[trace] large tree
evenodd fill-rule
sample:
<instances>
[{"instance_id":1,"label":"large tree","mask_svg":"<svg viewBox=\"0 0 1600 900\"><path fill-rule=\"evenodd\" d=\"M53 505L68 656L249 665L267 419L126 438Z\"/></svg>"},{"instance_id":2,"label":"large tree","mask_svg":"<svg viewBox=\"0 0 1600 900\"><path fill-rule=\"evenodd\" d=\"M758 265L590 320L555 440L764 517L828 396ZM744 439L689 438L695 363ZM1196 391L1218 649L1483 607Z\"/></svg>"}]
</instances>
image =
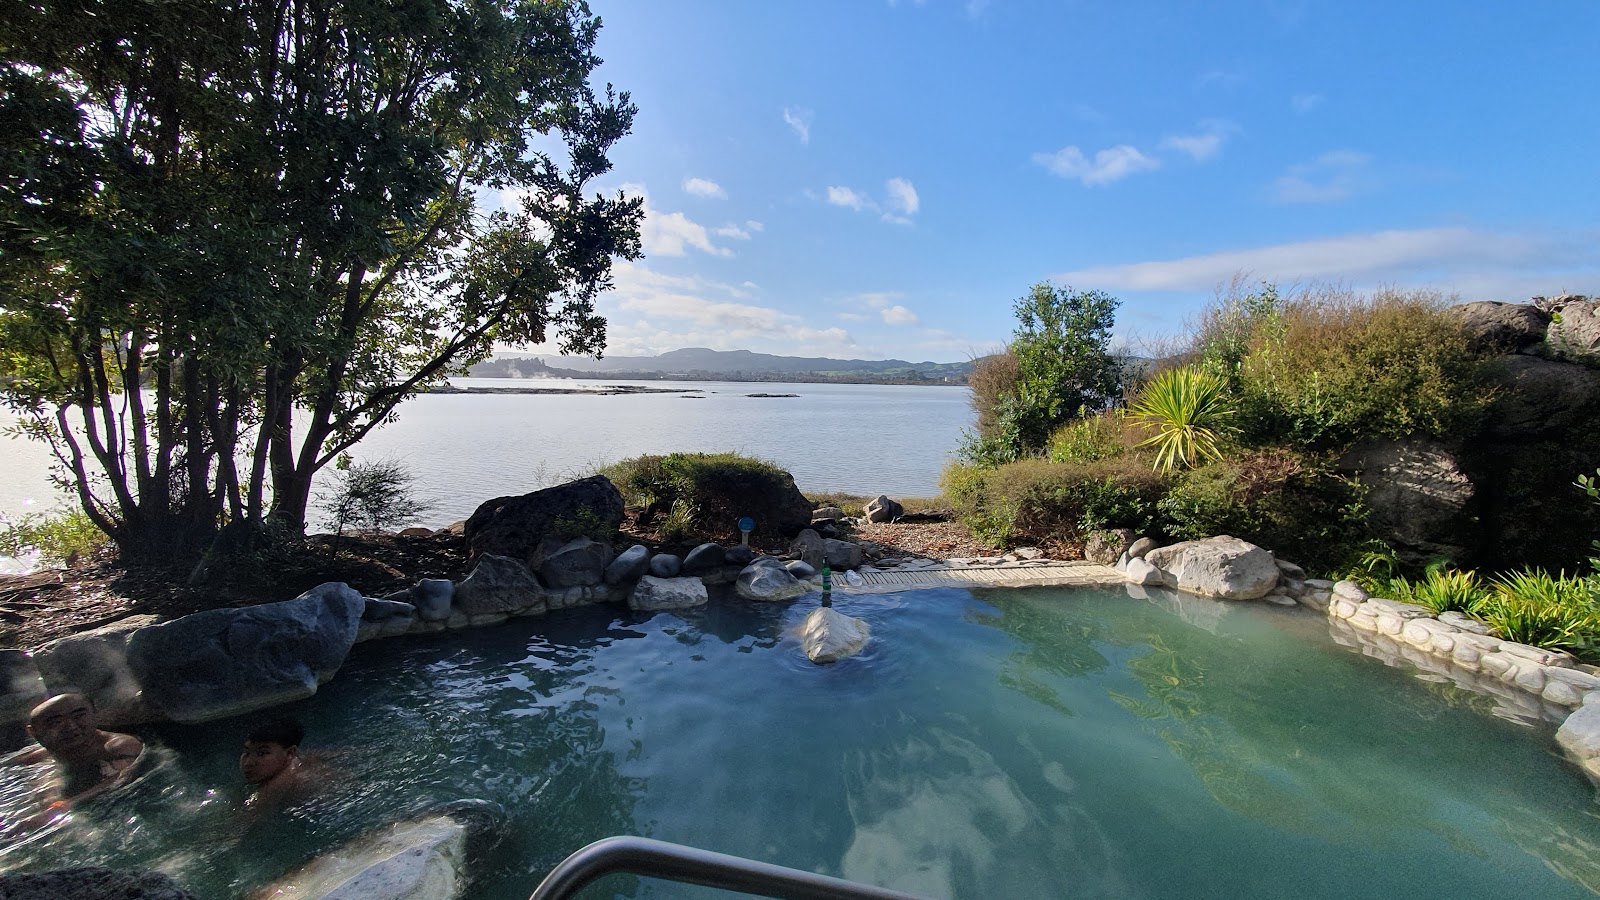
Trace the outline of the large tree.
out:
<instances>
[{"instance_id":1,"label":"large tree","mask_svg":"<svg viewBox=\"0 0 1600 900\"><path fill-rule=\"evenodd\" d=\"M303 529L313 474L392 415L401 401L503 345L557 340L569 352L598 352L606 337L593 300L610 285L612 259L638 257L640 203L586 192L636 112L626 95L590 87L598 23L581 0L39 0L0 10L0 276L0 392L33 437L50 442L83 509L132 556L201 546L225 521L257 525L270 518Z\"/></svg>"}]
</instances>

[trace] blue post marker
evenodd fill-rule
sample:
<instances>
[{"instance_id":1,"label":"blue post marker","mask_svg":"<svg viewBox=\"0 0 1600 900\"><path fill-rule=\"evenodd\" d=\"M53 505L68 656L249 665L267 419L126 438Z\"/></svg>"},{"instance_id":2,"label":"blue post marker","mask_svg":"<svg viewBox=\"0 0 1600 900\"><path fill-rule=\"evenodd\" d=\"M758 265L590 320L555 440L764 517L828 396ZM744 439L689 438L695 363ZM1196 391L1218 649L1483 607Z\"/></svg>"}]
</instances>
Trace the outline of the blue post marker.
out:
<instances>
[{"instance_id":1,"label":"blue post marker","mask_svg":"<svg viewBox=\"0 0 1600 900\"><path fill-rule=\"evenodd\" d=\"M755 526L753 518L746 516L740 518L737 524L741 534L741 540L742 544L747 546L749 543L749 537Z\"/></svg>"}]
</instances>

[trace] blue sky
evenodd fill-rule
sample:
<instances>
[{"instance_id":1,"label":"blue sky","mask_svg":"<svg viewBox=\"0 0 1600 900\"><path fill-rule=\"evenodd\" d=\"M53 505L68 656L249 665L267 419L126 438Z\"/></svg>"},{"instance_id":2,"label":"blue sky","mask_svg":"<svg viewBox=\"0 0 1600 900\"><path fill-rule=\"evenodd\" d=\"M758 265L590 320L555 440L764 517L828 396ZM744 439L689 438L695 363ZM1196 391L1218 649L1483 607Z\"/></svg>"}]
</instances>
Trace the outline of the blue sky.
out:
<instances>
[{"instance_id":1,"label":"blue sky","mask_svg":"<svg viewBox=\"0 0 1600 900\"><path fill-rule=\"evenodd\" d=\"M590 0L602 20L600 78L630 92L641 111L603 186L646 196L645 259L618 267L618 288L600 304L611 322L608 355L648 355L689 345L799 355L950 361L993 350L1011 333L1011 302L1042 279L1119 296L1118 340L1137 343L1177 333L1236 272L1261 281L1432 288L1467 299L1525 300L1533 294L1600 293L1600 3L1582 2L1138 2L1021 2L1017 0L720 0Z\"/></svg>"}]
</instances>

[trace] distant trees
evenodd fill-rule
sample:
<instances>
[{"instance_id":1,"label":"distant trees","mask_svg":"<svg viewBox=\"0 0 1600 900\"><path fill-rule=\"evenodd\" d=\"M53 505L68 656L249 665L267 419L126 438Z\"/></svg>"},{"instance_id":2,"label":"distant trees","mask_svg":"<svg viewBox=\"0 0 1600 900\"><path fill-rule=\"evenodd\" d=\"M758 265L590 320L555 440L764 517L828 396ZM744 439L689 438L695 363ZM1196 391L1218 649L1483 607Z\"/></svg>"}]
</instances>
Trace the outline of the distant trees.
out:
<instances>
[{"instance_id":1,"label":"distant trees","mask_svg":"<svg viewBox=\"0 0 1600 900\"><path fill-rule=\"evenodd\" d=\"M581 0L272 0L45 0L0 8L0 234L0 398L20 414L26 435L50 443L83 510L129 554L167 557L202 546L224 522L304 527L312 476L393 414L400 401L503 345L558 338L566 351L603 349L606 325L593 301L611 282L611 259L639 256L640 201L583 193L609 167L608 148L630 130L635 109L625 95L590 88L598 23ZM487 215L477 203L484 191L498 191L511 207Z\"/></svg>"},{"instance_id":2,"label":"distant trees","mask_svg":"<svg viewBox=\"0 0 1600 900\"><path fill-rule=\"evenodd\" d=\"M1102 291L1078 291L1041 282L1013 304L1018 323L1005 352L979 360L970 379L973 406L978 415L978 428L962 452L975 462L1006 462L1043 449L1055 428L1072 419L1105 410L1122 398L1123 363L1108 349L1119 301Z\"/></svg>"}]
</instances>

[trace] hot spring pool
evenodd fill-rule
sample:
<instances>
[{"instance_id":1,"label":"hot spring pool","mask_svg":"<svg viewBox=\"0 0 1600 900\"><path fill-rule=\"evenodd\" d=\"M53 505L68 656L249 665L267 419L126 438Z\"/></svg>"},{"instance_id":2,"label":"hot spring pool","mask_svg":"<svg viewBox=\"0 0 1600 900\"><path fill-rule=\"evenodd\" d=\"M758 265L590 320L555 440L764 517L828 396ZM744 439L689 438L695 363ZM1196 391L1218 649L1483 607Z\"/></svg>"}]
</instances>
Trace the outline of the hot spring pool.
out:
<instances>
[{"instance_id":1,"label":"hot spring pool","mask_svg":"<svg viewBox=\"0 0 1600 900\"><path fill-rule=\"evenodd\" d=\"M789 631L817 604L814 595L787 606L725 605L640 616L602 607L572 610L476 632L365 643L319 695L289 709L309 727L308 749L330 751L347 780L326 798L282 816L251 822L239 816L238 745L256 717L198 727L164 727L143 733L168 749L168 760L146 779L44 840L0 850L0 871L92 864L161 868L201 897L236 897L344 839L437 802L476 796L509 810L508 836L489 854L475 897L521 900L564 855L601 836L633 833L940 897L1586 897L1600 888L1600 809L1582 776L1559 757L1550 733L1491 717L1487 701L1412 678L1332 644L1323 617L1254 604L1227 606L1162 594L1140 601L1119 590L1033 588L987 591L944 589L842 599L841 609L874 625L867 655L823 668L806 663ZM617 876L592 888L586 896L728 896ZM16 772L1 774L0 803L17 792Z\"/></svg>"}]
</instances>

